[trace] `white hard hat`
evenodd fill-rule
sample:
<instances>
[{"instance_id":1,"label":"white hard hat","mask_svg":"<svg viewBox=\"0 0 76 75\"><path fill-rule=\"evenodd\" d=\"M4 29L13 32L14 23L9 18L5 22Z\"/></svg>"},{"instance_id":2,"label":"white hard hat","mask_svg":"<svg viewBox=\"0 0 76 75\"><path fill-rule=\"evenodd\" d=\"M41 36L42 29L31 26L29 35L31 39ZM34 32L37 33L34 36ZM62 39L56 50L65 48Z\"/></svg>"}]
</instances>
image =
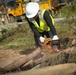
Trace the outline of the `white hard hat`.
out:
<instances>
[{"instance_id":1,"label":"white hard hat","mask_svg":"<svg viewBox=\"0 0 76 75\"><path fill-rule=\"evenodd\" d=\"M27 4L26 7L26 17L31 18L32 18L38 13L39 7L38 3L34 2L31 2Z\"/></svg>"}]
</instances>

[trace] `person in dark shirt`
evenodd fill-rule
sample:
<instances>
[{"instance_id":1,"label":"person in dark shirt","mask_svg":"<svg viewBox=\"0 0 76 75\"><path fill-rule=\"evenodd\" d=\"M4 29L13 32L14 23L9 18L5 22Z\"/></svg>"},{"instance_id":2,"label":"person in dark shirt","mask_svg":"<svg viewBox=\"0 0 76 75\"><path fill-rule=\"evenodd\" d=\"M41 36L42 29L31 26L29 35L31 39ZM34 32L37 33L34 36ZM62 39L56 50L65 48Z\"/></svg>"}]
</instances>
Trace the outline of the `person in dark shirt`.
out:
<instances>
[{"instance_id":1,"label":"person in dark shirt","mask_svg":"<svg viewBox=\"0 0 76 75\"><path fill-rule=\"evenodd\" d=\"M54 26L54 20L52 16L51 15L48 10L42 9L39 7L38 3L34 2L31 2L27 4L26 7L26 17L29 24L29 25L34 33L35 42L37 47L38 47L42 46L40 44L40 42L44 42L45 38L45 34L47 38L52 38L52 40L59 40L58 36L57 35L56 30ZM59 51L59 49L56 50Z\"/></svg>"}]
</instances>

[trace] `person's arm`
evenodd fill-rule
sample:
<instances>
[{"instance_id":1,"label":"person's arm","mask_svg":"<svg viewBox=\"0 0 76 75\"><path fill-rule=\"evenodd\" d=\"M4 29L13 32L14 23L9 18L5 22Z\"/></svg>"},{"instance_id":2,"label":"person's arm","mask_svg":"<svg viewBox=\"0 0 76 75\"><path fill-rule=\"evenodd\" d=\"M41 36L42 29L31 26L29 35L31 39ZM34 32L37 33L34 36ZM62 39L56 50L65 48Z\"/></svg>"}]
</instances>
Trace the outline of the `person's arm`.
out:
<instances>
[{"instance_id":1,"label":"person's arm","mask_svg":"<svg viewBox=\"0 0 76 75\"><path fill-rule=\"evenodd\" d=\"M39 32L37 30L34 24L27 19L28 22L30 27L36 36L38 36L38 38L41 36Z\"/></svg>"},{"instance_id":2,"label":"person's arm","mask_svg":"<svg viewBox=\"0 0 76 75\"><path fill-rule=\"evenodd\" d=\"M50 17L50 13L47 11L45 11L44 15L44 19L49 27L50 27L50 29L54 36L53 36L52 40L54 41L55 40L59 40L58 36L57 35L56 30L54 26Z\"/></svg>"},{"instance_id":3,"label":"person's arm","mask_svg":"<svg viewBox=\"0 0 76 75\"><path fill-rule=\"evenodd\" d=\"M53 34L53 35L57 35L56 30L54 26L50 17L50 13L46 10L43 17L44 17L44 19L49 27L50 27L50 29Z\"/></svg>"}]
</instances>

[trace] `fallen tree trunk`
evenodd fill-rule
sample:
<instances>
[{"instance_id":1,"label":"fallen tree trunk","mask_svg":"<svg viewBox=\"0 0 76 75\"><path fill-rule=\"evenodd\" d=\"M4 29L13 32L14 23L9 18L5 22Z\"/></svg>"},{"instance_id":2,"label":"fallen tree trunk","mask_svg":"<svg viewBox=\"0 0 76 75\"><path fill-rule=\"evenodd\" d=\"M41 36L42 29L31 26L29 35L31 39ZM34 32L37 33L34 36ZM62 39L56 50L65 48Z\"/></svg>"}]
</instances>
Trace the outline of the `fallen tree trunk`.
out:
<instances>
[{"instance_id":1,"label":"fallen tree trunk","mask_svg":"<svg viewBox=\"0 0 76 75\"><path fill-rule=\"evenodd\" d=\"M69 47L76 46L76 36L63 36L65 37L61 37L60 40L60 47L66 47L68 46L66 45L71 46ZM68 45L68 44L69 44L70 45Z\"/></svg>"},{"instance_id":2,"label":"fallen tree trunk","mask_svg":"<svg viewBox=\"0 0 76 75\"><path fill-rule=\"evenodd\" d=\"M41 64L44 60L44 62L49 59L49 55L44 55L38 58L34 59L33 59L26 63L20 68L22 69L26 69L28 67L32 68L39 64Z\"/></svg>"},{"instance_id":3,"label":"fallen tree trunk","mask_svg":"<svg viewBox=\"0 0 76 75\"><path fill-rule=\"evenodd\" d=\"M74 63L69 63L65 64L63 64L52 66L46 67L39 69L37 69L33 70L33 69L29 71L18 72L14 73L4 74L7 75L76 75L76 64Z\"/></svg>"},{"instance_id":4,"label":"fallen tree trunk","mask_svg":"<svg viewBox=\"0 0 76 75\"><path fill-rule=\"evenodd\" d=\"M76 36L63 36L65 37L61 37L60 40L65 40L66 39L71 40L76 39Z\"/></svg>"},{"instance_id":5,"label":"fallen tree trunk","mask_svg":"<svg viewBox=\"0 0 76 75\"><path fill-rule=\"evenodd\" d=\"M53 65L61 64L66 63L75 63L76 61L76 47L70 47L72 48L68 48L57 53L53 53L51 54L47 53L43 53L40 48L38 48L31 53L27 55L19 55L16 59L11 59L9 63L5 63L7 62L3 63L7 65L0 66L0 72L3 72L12 71L12 70L20 68L22 71L22 69L26 69L26 68L30 67L30 69L34 68L34 69L38 67L42 68L41 67L49 66L50 64L50 66ZM11 56L14 58L17 56L13 57L12 55L13 53L12 51ZM10 60L5 59L8 61Z\"/></svg>"},{"instance_id":6,"label":"fallen tree trunk","mask_svg":"<svg viewBox=\"0 0 76 75\"><path fill-rule=\"evenodd\" d=\"M71 47L73 48L68 48L63 50L58 53L49 54L49 53L44 55L41 57L37 59L33 60L32 60L28 62L24 65L20 68L22 68L26 69L28 67L34 68L33 67L37 68L40 67L38 68L44 67L50 65L50 66L53 65L61 64L68 63L75 63L76 61L76 47ZM73 58L74 58L74 59L73 60ZM38 66L37 67L37 65L38 65Z\"/></svg>"},{"instance_id":7,"label":"fallen tree trunk","mask_svg":"<svg viewBox=\"0 0 76 75\"><path fill-rule=\"evenodd\" d=\"M9 62L10 63L2 67L1 65L0 70L0 72L4 72L8 71L19 68L19 67L27 62L35 57L40 54L41 50L39 47L38 49L37 49L31 53L27 55L20 55L17 59L13 60L11 58L11 61ZM5 59L8 61L9 61L9 60ZM13 57L13 56L12 55L12 57ZM6 64L6 63L5 62L5 64Z\"/></svg>"}]
</instances>

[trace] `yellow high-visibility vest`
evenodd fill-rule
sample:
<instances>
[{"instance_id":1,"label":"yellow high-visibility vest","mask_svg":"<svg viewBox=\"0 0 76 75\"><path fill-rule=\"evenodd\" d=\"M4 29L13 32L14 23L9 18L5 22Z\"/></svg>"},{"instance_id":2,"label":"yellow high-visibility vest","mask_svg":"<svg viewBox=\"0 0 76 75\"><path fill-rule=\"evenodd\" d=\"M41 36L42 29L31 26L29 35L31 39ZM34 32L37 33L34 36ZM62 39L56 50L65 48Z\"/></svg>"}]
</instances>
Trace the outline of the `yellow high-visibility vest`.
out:
<instances>
[{"instance_id":1,"label":"yellow high-visibility vest","mask_svg":"<svg viewBox=\"0 0 76 75\"><path fill-rule=\"evenodd\" d=\"M31 21L35 26L39 32L49 31L50 29L50 28L46 23L43 17L45 10L40 10L40 12L38 12L40 21L40 27L38 24L35 19L31 18L33 19L29 19L29 21ZM52 18L52 22L54 25L54 20L52 16L51 15L50 13L51 20Z\"/></svg>"}]
</instances>

